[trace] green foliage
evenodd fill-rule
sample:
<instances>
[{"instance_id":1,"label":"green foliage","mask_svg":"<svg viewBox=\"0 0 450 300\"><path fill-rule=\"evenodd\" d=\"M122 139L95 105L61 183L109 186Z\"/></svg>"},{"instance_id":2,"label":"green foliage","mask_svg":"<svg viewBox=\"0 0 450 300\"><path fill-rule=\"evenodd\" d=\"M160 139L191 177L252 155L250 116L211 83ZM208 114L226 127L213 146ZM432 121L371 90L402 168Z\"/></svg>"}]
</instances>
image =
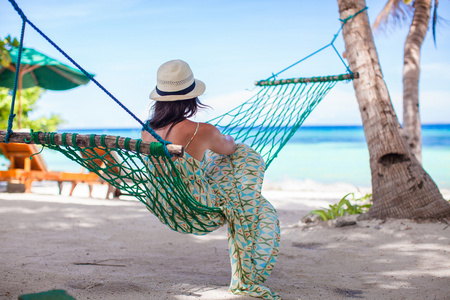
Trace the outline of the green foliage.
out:
<instances>
[{"instance_id":1,"label":"green foliage","mask_svg":"<svg viewBox=\"0 0 450 300\"><path fill-rule=\"evenodd\" d=\"M37 87L21 90L22 97L21 101L22 105L22 128L32 128L41 131L56 131L58 126L64 122L58 114L51 114L50 117L42 117L35 120L31 120L28 115L32 111L36 108L36 102L40 97L44 89ZM9 93L10 90L5 88L0 88L0 129L6 129L8 124L9 114L10 114L12 97ZM9 66L11 62L10 51L12 47L19 47L19 42L16 38L12 38L8 35L5 39L0 39L0 64L5 68ZM18 96L16 96L15 112L16 116L13 123L13 128L18 128Z\"/></svg>"},{"instance_id":2,"label":"green foliage","mask_svg":"<svg viewBox=\"0 0 450 300\"><path fill-rule=\"evenodd\" d=\"M19 46L19 42L16 38L12 38L8 35L5 39L0 39L0 63L3 67L7 68L9 66L11 62L11 58L9 52L12 46L13 47L17 47Z\"/></svg>"},{"instance_id":3,"label":"green foliage","mask_svg":"<svg viewBox=\"0 0 450 300\"><path fill-rule=\"evenodd\" d=\"M22 90L22 128L31 128L38 131L56 131L58 126L64 122L59 114L51 114L50 117L42 117L35 120L31 120L28 115L31 112L37 107L36 103L44 90L39 87L34 87ZM0 129L5 130L7 127L11 106L12 96L8 94L10 90L5 88L0 88ZM18 96L16 96L15 112L16 116L13 123L13 129L18 127L18 118L17 114L18 108Z\"/></svg>"},{"instance_id":4,"label":"green foliage","mask_svg":"<svg viewBox=\"0 0 450 300\"><path fill-rule=\"evenodd\" d=\"M349 193L342 198L337 204L329 205L328 209L313 210L310 214L314 214L317 215L324 221L335 219L337 217L341 216L359 214L367 212L371 206L371 200L372 194L367 194L360 198L355 198L354 193ZM347 197L351 195L352 195L351 201L357 202L353 205Z\"/></svg>"}]
</instances>

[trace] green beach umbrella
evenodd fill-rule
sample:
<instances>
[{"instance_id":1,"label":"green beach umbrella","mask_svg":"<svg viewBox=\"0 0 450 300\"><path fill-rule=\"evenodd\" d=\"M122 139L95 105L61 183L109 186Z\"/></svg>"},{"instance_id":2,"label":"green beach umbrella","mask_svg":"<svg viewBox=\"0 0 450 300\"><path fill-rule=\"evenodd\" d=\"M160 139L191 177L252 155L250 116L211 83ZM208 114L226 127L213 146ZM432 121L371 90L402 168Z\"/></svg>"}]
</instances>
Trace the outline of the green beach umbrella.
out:
<instances>
[{"instance_id":1,"label":"green beach umbrella","mask_svg":"<svg viewBox=\"0 0 450 300\"><path fill-rule=\"evenodd\" d=\"M24 89L37 86L50 90L66 90L74 88L81 85L87 84L91 79L80 71L64 64L50 57L31 48L23 48L18 81L19 104L18 102L18 119L19 129L21 126L21 116L22 112L21 105L21 90ZM10 52L11 59L11 63L8 67L0 66L0 87L13 89L14 83L14 79L18 58L19 48L12 48Z\"/></svg>"}]
</instances>

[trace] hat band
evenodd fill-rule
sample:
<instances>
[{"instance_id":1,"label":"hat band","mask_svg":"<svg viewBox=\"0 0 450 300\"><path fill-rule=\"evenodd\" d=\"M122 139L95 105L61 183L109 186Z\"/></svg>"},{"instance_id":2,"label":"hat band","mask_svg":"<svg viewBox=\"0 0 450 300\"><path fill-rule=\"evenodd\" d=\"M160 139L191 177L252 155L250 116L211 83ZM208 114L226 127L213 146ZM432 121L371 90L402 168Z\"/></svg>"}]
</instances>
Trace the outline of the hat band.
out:
<instances>
[{"instance_id":1,"label":"hat band","mask_svg":"<svg viewBox=\"0 0 450 300\"><path fill-rule=\"evenodd\" d=\"M171 92L167 92L159 90L157 86L156 87L156 92L161 96L178 95L185 95L189 93L194 90L195 86L195 80L190 86L182 90L178 91Z\"/></svg>"}]
</instances>

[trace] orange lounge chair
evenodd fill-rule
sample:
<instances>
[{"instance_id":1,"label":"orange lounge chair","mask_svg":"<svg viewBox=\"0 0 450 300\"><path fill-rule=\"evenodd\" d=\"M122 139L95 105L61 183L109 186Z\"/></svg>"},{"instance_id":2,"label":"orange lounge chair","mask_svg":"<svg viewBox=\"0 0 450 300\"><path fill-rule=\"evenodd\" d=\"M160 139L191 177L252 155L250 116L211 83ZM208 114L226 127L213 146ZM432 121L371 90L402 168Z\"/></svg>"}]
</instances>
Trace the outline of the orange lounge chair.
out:
<instances>
[{"instance_id":1,"label":"orange lounge chair","mask_svg":"<svg viewBox=\"0 0 450 300\"><path fill-rule=\"evenodd\" d=\"M11 143L0 143L0 148L3 154L10 162L10 168L6 171L0 171L0 181L4 181L24 184L26 193L30 193L32 182L45 180L58 182L59 188L59 192L61 195L62 182L73 182L73 187L70 193L71 196L74 188L74 184L83 183L89 184L89 196L92 196L92 184L108 184L95 173L82 173L60 172L48 171L42 156L40 154L34 155L31 160L30 156L40 151L35 144Z\"/></svg>"},{"instance_id":2,"label":"orange lounge chair","mask_svg":"<svg viewBox=\"0 0 450 300\"><path fill-rule=\"evenodd\" d=\"M109 173L119 174L119 169L116 162L118 158L113 152L108 153L104 150L99 148L94 148L94 150L88 149L84 151L80 151L80 154L83 158L88 159L94 164L101 170L105 170L107 169ZM109 199L109 196L112 192L113 197L117 197L121 194L119 189L116 188L109 184L108 185L108 190L106 195L106 199ZM73 191L76 186L80 181L73 181L71 190L70 195L71 195ZM100 178L98 179L101 180L105 183L108 183ZM85 171L83 167L81 172ZM90 184L90 192L92 188ZM93 172L89 174L94 174Z\"/></svg>"}]
</instances>

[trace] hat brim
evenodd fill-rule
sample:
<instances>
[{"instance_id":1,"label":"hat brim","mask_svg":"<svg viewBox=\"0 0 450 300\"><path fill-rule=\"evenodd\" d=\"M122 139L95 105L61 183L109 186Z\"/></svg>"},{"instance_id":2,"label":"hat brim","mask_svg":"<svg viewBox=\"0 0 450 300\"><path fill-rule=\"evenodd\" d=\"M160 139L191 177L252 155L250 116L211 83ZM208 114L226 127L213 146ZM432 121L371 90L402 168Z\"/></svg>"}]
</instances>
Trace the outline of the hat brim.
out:
<instances>
[{"instance_id":1,"label":"hat brim","mask_svg":"<svg viewBox=\"0 0 450 300\"><path fill-rule=\"evenodd\" d=\"M152 91L149 97L151 99L157 101L174 101L191 99L197 97L201 95L205 92L206 88L205 84L200 80L196 79L195 80L195 87L192 91L187 94L183 95L170 95L162 96L157 93L156 88Z\"/></svg>"}]
</instances>

